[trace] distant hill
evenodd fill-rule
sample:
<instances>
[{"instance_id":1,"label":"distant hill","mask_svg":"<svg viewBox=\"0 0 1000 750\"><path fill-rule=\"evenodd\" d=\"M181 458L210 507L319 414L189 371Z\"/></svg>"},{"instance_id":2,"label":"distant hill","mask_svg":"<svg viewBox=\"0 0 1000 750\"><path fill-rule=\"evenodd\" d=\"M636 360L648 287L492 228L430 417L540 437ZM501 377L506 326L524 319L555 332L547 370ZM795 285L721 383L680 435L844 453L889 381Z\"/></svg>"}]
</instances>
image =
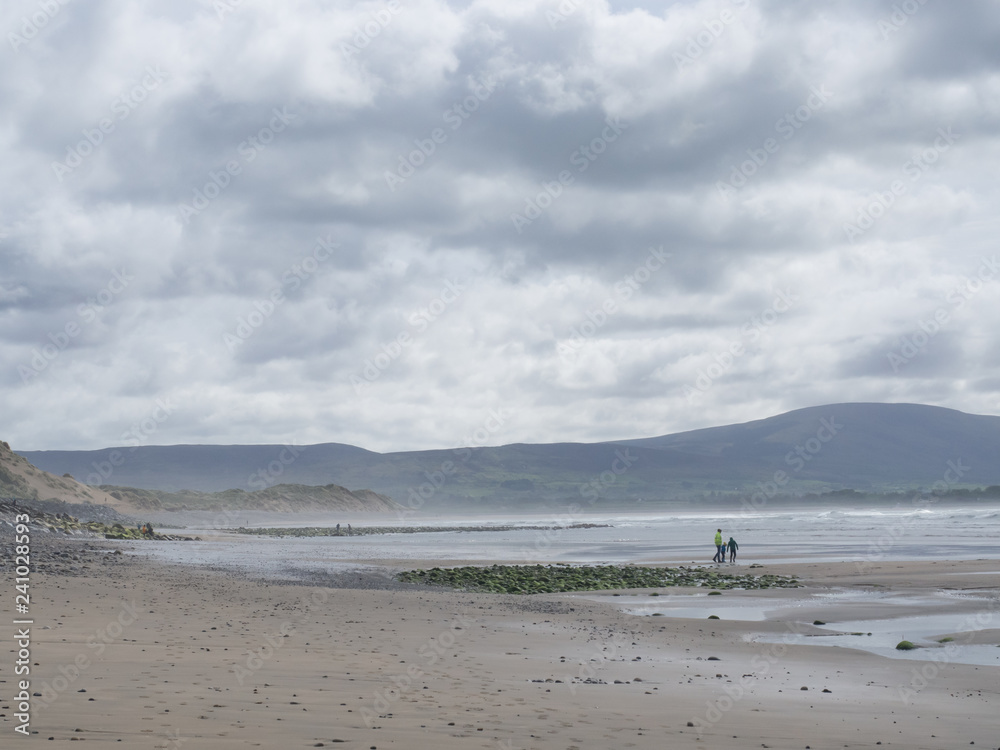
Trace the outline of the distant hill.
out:
<instances>
[{"instance_id":1,"label":"distant hill","mask_svg":"<svg viewBox=\"0 0 1000 750\"><path fill-rule=\"evenodd\" d=\"M98 488L85 485L70 476L57 476L34 466L24 457L13 452L7 443L0 441L0 497L72 503L90 503L108 506L117 510L126 510L122 501L112 497Z\"/></svg>"},{"instance_id":2,"label":"distant hill","mask_svg":"<svg viewBox=\"0 0 1000 750\"><path fill-rule=\"evenodd\" d=\"M60 477L39 469L23 456L13 453L6 442L0 442L0 498L20 498L39 501L55 501L77 505L85 503L109 507L119 512L128 514L141 511L190 510L252 510L282 512L323 511L368 512L372 513L397 511L400 507L389 498L369 490L352 491L339 485L311 486L281 484L252 491L233 489L212 493L186 490L174 493L155 489L150 490L108 485L88 486L67 475ZM99 464L95 474L100 477Z\"/></svg>"},{"instance_id":3,"label":"distant hill","mask_svg":"<svg viewBox=\"0 0 1000 750\"><path fill-rule=\"evenodd\" d=\"M400 507L389 498L369 490L351 491L338 485L310 486L291 484L281 484L270 488L251 492L239 489L210 493L187 490L174 493L158 490L146 490L127 487L101 486L109 495L134 507L149 511L173 511L180 510L203 511L242 510L281 512L330 511L378 513L397 511Z\"/></svg>"},{"instance_id":4,"label":"distant hill","mask_svg":"<svg viewBox=\"0 0 1000 750\"><path fill-rule=\"evenodd\" d=\"M711 428L623 442L628 445L659 450L679 455L715 457L721 471L734 478L757 474L762 465L784 470L795 478L863 488L932 484L942 478L951 459L969 466L962 483L996 484L1000 478L1000 416L971 415L959 411L932 406L909 404L849 403L801 409L765 419L730 426ZM832 421L837 433L824 443L831 430L823 428L823 420ZM794 451L800 446L804 449L801 454Z\"/></svg>"},{"instance_id":5,"label":"distant hill","mask_svg":"<svg viewBox=\"0 0 1000 750\"><path fill-rule=\"evenodd\" d=\"M597 443L514 444L499 447L381 453L336 443L291 448L278 445L226 446L177 445L83 451L31 451L21 453L37 465L56 473L68 473L85 482L122 484L170 492L189 490L212 492L233 488L251 490L280 484L366 486L408 507L536 505L552 502L625 502L669 500L759 492L763 483L776 483L782 492L802 493L846 489L884 491L929 488L947 476L957 486L1000 485L1000 417L972 415L944 408L910 404L850 403L807 408L752 422L653 437ZM112 451L118 452L119 465L110 466Z\"/></svg>"}]
</instances>

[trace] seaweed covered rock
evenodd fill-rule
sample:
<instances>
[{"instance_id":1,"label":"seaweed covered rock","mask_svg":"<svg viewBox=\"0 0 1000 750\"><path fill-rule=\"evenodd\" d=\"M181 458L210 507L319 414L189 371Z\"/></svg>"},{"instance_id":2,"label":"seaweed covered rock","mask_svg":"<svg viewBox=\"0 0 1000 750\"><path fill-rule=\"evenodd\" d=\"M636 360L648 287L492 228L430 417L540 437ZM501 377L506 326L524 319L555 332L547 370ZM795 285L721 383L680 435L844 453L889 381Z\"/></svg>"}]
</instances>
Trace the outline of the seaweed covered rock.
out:
<instances>
[{"instance_id":1,"label":"seaweed covered rock","mask_svg":"<svg viewBox=\"0 0 1000 750\"><path fill-rule=\"evenodd\" d=\"M498 593L521 594L682 586L710 586L714 589L759 589L796 587L799 583L790 577L771 575L759 576L717 573L708 569L680 567L676 568L608 565L604 566L534 565L494 565L483 567L473 566L407 571L397 575L397 579L404 582L443 586L464 590Z\"/></svg>"}]
</instances>

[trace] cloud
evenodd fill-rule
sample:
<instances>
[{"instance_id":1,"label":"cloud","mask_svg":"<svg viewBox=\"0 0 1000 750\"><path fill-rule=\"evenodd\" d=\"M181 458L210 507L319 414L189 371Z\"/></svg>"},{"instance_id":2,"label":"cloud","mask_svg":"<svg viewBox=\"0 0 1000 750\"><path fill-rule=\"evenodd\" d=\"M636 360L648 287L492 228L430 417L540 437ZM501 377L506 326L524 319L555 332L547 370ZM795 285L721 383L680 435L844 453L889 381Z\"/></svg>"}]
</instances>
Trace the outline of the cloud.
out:
<instances>
[{"instance_id":1,"label":"cloud","mask_svg":"<svg viewBox=\"0 0 1000 750\"><path fill-rule=\"evenodd\" d=\"M635 3L572 0L536 2L244 2L62 3L37 25L38 2L17 0L0 12L0 103L0 405L7 440L20 450L112 446L162 398L176 404L148 442L346 442L381 451L455 445L498 407L511 413L493 442L633 438L757 418L835 400L915 401L996 414L997 249L998 65L995 40L1000 14L992 3L842 3L827 7L749 0ZM941 311L946 315L913 357L902 351ZM782 292L796 297L785 311L773 307Z\"/></svg>"}]
</instances>

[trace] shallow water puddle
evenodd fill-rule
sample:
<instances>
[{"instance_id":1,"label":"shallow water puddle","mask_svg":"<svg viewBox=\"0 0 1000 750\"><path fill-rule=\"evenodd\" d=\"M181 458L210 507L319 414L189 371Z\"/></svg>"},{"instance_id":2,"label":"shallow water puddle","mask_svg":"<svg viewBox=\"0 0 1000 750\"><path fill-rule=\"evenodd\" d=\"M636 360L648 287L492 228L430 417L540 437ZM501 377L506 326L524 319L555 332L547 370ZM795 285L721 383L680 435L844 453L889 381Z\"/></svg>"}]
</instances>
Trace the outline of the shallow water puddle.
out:
<instances>
[{"instance_id":1,"label":"shallow water puddle","mask_svg":"<svg viewBox=\"0 0 1000 750\"><path fill-rule=\"evenodd\" d=\"M942 591L930 596L908 596L886 592L846 590L820 593L796 599L741 597L735 591L716 596L700 593L652 597L648 595L585 595L581 597L613 605L626 614L704 620L713 614L725 621L788 621L788 632L781 634L753 635L747 639L763 643L803 644L853 648L892 658L994 666L1000 666L1000 646L963 643L963 633L996 627L991 609L996 604L987 598L963 592ZM907 639L919 647L908 651L896 650L895 645ZM981 604L979 611L956 611L957 606L968 610L968 604ZM939 639L950 633L958 634L952 642L938 643ZM898 617L885 616L886 607L900 611ZM868 612L881 614L877 619L863 619ZM914 613L915 609L931 611Z\"/></svg>"},{"instance_id":2,"label":"shallow water puddle","mask_svg":"<svg viewBox=\"0 0 1000 750\"><path fill-rule=\"evenodd\" d=\"M766 643L804 644L852 648L891 658L993 666L1000 666L1000 647L992 644L974 644L964 643L968 638L962 635L991 627L991 612L984 611L977 613L948 612L873 619L865 619L831 622L818 626L817 630L828 631L830 635L806 634L790 631L781 635L765 635L754 637L755 641ZM897 650L896 645L905 639L918 647L910 650ZM954 640L941 643L944 634L955 633Z\"/></svg>"}]
</instances>

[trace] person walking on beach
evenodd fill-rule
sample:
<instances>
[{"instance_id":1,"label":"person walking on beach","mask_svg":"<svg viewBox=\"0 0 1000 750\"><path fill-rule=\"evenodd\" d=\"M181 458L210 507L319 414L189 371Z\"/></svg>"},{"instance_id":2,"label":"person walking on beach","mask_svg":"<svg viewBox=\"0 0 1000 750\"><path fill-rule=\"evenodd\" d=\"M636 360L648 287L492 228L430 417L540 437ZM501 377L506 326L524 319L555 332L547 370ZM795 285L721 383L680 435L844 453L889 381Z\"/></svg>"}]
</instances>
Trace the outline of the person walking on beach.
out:
<instances>
[{"instance_id":1,"label":"person walking on beach","mask_svg":"<svg viewBox=\"0 0 1000 750\"><path fill-rule=\"evenodd\" d=\"M721 529L718 529L714 539L716 550L715 555L713 558L713 562L725 562L725 546L723 543Z\"/></svg>"},{"instance_id":2,"label":"person walking on beach","mask_svg":"<svg viewBox=\"0 0 1000 750\"><path fill-rule=\"evenodd\" d=\"M729 562L732 563L735 561L736 553L738 549L738 545L734 538L730 536L728 543L728 548L730 557Z\"/></svg>"}]
</instances>

